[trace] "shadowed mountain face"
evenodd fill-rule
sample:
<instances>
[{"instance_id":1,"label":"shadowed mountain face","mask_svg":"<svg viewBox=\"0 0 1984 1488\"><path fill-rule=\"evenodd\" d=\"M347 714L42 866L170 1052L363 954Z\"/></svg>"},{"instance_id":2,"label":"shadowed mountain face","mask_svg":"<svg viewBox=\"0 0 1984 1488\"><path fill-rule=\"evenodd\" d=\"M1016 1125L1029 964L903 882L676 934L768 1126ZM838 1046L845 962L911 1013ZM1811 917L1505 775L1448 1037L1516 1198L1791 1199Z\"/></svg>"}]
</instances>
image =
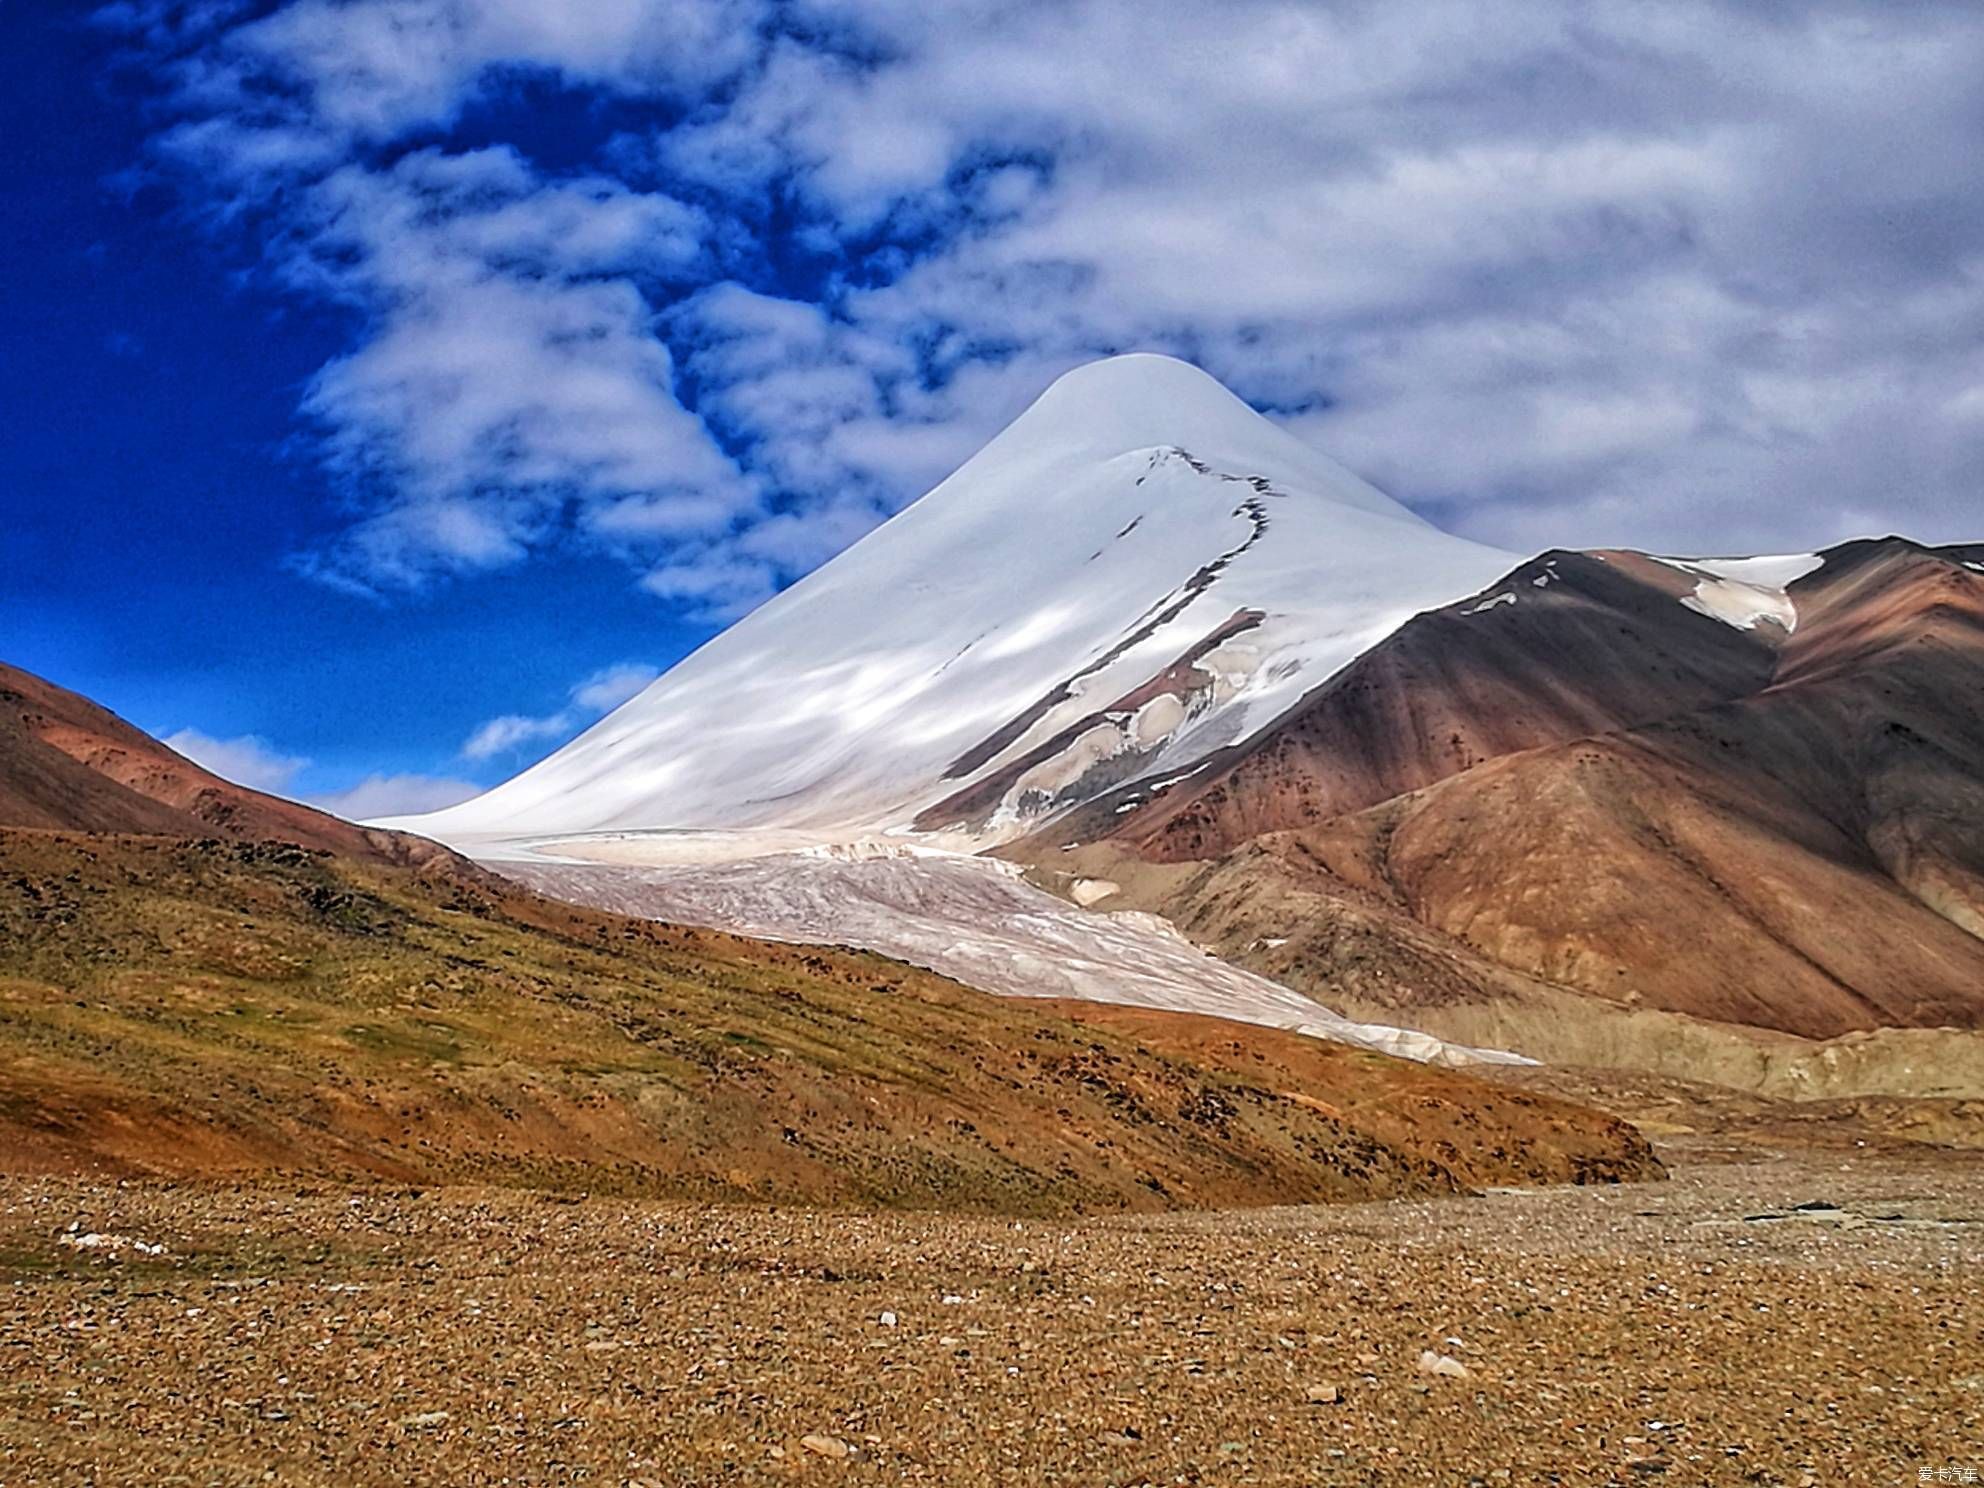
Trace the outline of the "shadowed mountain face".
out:
<instances>
[{"instance_id":1,"label":"shadowed mountain face","mask_svg":"<svg viewBox=\"0 0 1984 1488\"><path fill-rule=\"evenodd\" d=\"M1276 723L1194 775L1149 798L1135 791L1104 798L1086 811L1055 823L1045 840L1080 841L1108 835L1162 861L1215 857L1263 833L1310 825L1377 803L1511 752L1619 728L1747 694L1770 682L1782 633L1771 626L1744 632L1675 602L1692 585L1681 573L1638 556L1553 552L1518 568L1486 591L1416 617L1329 680Z\"/></svg>"},{"instance_id":2,"label":"shadowed mountain face","mask_svg":"<svg viewBox=\"0 0 1984 1488\"><path fill-rule=\"evenodd\" d=\"M1250 1205L1457 1192L1475 1184L1654 1177L1660 1166L1631 1126L1580 1107L1272 1029L1134 1010L1004 1001L872 954L763 943L578 909L539 897L416 838L368 830L219 781L100 708L25 673L0 675L0 1171L198 1176L286 1173L616 1189L699 1198L1032 1212Z\"/></svg>"},{"instance_id":3,"label":"shadowed mountain face","mask_svg":"<svg viewBox=\"0 0 1984 1488\"><path fill-rule=\"evenodd\" d=\"M1038 856L1107 822L1099 836L1150 862L1232 858L1267 843L1270 860L1298 847L1306 869L1523 976L1626 1003L1821 1037L1880 1026L1984 1025L1984 548L1929 548L1894 539L1844 544L1787 588L1795 626L1747 611L1734 624L1674 599L1697 582L1693 574L1631 554L1550 554L1473 598L1414 619L1245 746L1133 811L1110 799L1027 849Z\"/></svg>"}]
</instances>

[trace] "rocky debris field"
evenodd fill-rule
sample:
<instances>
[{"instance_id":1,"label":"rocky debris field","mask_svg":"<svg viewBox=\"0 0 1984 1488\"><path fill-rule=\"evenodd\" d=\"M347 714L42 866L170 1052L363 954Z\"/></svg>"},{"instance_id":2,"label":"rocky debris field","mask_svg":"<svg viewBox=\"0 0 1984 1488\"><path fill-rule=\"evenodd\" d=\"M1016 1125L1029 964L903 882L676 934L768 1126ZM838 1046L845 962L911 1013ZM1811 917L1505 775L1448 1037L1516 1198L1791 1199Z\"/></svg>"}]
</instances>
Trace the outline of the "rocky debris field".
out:
<instances>
[{"instance_id":1,"label":"rocky debris field","mask_svg":"<svg viewBox=\"0 0 1984 1488\"><path fill-rule=\"evenodd\" d=\"M1674 1160L1671 1182L1368 1205L1054 1222L714 1207L478 1189L120 1184L25 1178L0 1182L0 1484L689 1484L745 1482L1175 1484L1904 1484L1941 1469L1984 1468L1984 1162L1967 1153L1765 1153L1720 1165Z\"/></svg>"}]
</instances>

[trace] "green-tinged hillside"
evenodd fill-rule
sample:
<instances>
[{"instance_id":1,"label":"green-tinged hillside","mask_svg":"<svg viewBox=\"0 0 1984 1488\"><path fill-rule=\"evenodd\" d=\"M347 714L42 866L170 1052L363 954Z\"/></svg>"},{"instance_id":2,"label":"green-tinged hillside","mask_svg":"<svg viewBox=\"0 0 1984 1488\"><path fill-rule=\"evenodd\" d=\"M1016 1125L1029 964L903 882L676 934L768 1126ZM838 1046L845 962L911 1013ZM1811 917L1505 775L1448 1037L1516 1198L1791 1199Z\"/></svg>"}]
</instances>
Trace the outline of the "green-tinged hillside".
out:
<instances>
[{"instance_id":1,"label":"green-tinged hillside","mask_svg":"<svg viewBox=\"0 0 1984 1488\"><path fill-rule=\"evenodd\" d=\"M1470 1184L1636 1178L1658 1172L1645 1142L1626 1124L1576 1106L1291 1035L1207 1020L998 1000L872 955L766 944L569 909L441 861L423 872L275 844L0 831L0 1162L12 1170L243 1176L278 1172L610 1189L731 1199L932 1206L1031 1212L1314 1201L1453 1190Z\"/></svg>"}]
</instances>

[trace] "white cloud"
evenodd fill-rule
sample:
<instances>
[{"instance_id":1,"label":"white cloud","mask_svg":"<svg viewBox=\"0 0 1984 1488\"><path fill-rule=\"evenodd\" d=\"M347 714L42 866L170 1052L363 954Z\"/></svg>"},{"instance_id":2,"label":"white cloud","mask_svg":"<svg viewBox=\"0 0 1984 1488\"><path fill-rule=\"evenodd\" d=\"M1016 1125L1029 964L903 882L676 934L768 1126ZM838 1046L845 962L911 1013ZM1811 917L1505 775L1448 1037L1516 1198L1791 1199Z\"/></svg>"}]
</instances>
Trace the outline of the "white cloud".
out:
<instances>
[{"instance_id":1,"label":"white cloud","mask_svg":"<svg viewBox=\"0 0 1984 1488\"><path fill-rule=\"evenodd\" d=\"M166 746L221 778L251 789L278 794L284 793L300 772L310 763L306 758L280 754L265 740L251 734L221 739L188 727L160 737Z\"/></svg>"},{"instance_id":2,"label":"white cloud","mask_svg":"<svg viewBox=\"0 0 1984 1488\"><path fill-rule=\"evenodd\" d=\"M355 822L364 822L386 817L422 814L451 806L481 793L482 788L465 780L412 773L385 775L376 773L343 790L307 797L308 804Z\"/></svg>"},{"instance_id":3,"label":"white cloud","mask_svg":"<svg viewBox=\"0 0 1984 1488\"><path fill-rule=\"evenodd\" d=\"M570 713L563 711L543 716L503 715L490 719L479 725L461 747L461 757L470 760L484 760L507 753L533 741L561 736L573 729L576 721Z\"/></svg>"},{"instance_id":4,"label":"white cloud","mask_svg":"<svg viewBox=\"0 0 1984 1488\"><path fill-rule=\"evenodd\" d=\"M312 118L328 129L365 139L389 140L412 128L450 125L503 68L524 68L639 96L677 97L723 77L750 57L762 8L749 0L591 0L582 5L548 5L532 0L297 0L263 19L241 27L226 38L220 65L239 80L271 74L302 86Z\"/></svg>"},{"instance_id":5,"label":"white cloud","mask_svg":"<svg viewBox=\"0 0 1984 1488\"><path fill-rule=\"evenodd\" d=\"M595 177L546 181L509 148L453 154L418 150L385 171L345 166L308 185L276 262L285 283L357 305L371 316L371 332L357 349L325 366L311 382L302 409L320 427L323 458L360 512L340 542L303 560L306 571L363 588L416 587L439 574L505 567L576 531L598 531L637 548L644 533L613 521L631 503L670 504L680 531L719 533L756 504L756 491L675 397L673 362L639 282L671 282L696 270L705 225L696 211L671 198Z\"/></svg>"},{"instance_id":6,"label":"white cloud","mask_svg":"<svg viewBox=\"0 0 1984 1488\"><path fill-rule=\"evenodd\" d=\"M659 668L643 663L622 663L596 672L573 688L570 695L576 706L590 713L603 714L615 709L652 683L660 674Z\"/></svg>"},{"instance_id":7,"label":"white cloud","mask_svg":"<svg viewBox=\"0 0 1984 1488\"><path fill-rule=\"evenodd\" d=\"M388 775L376 773L343 790L304 796L291 789L297 778L311 763L307 758L280 753L264 739L250 735L221 739L187 727L162 737L161 742L211 772L240 786L293 798L352 821L437 810L480 793L482 788L466 780L409 773Z\"/></svg>"},{"instance_id":8,"label":"white cloud","mask_svg":"<svg viewBox=\"0 0 1984 1488\"><path fill-rule=\"evenodd\" d=\"M1984 12L1959 4L1755 6L1724 0L1477 7L1441 0L1323 6L1272 0L1070 0L1057 4L713 0L294 0L257 20L223 7L115 7L171 70L177 119L160 151L204 183L214 221L273 224L257 241L281 283L355 307L365 329L312 383L305 406L356 514L343 537L305 563L332 582L386 589L505 566L568 542L620 554L652 594L708 619L738 615L934 482L1067 364L1131 345L1184 352L1443 523L1513 546L1606 541L1720 549L1824 542L1870 520L1927 538L1972 535L1984 440L1970 401L1984 316L1984 196L1974 189L1975 124L1984 101ZM555 173L511 150L433 143L521 75L652 110L666 122Z\"/></svg>"},{"instance_id":9,"label":"white cloud","mask_svg":"<svg viewBox=\"0 0 1984 1488\"><path fill-rule=\"evenodd\" d=\"M485 760L512 753L527 745L565 736L583 724L620 706L658 677L661 669L645 663L623 662L598 670L570 687L567 706L543 715L510 714L492 718L479 725L461 747L461 757L471 760Z\"/></svg>"},{"instance_id":10,"label":"white cloud","mask_svg":"<svg viewBox=\"0 0 1984 1488\"><path fill-rule=\"evenodd\" d=\"M641 579L642 587L658 597L675 602L690 616L721 625L746 615L776 593L776 568L772 562L731 555L719 549L704 550L688 549L677 560L657 566Z\"/></svg>"}]
</instances>

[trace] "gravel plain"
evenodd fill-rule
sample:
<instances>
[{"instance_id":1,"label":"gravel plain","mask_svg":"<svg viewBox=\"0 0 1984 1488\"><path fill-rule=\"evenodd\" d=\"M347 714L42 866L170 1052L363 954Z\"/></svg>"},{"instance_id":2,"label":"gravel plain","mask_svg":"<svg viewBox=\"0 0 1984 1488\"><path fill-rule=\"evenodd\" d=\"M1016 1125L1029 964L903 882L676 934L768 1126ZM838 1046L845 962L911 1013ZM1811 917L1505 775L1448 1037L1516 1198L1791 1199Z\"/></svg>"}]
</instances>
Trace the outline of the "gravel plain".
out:
<instances>
[{"instance_id":1,"label":"gravel plain","mask_svg":"<svg viewBox=\"0 0 1984 1488\"><path fill-rule=\"evenodd\" d=\"M1984 1466L1984 1162L1975 1153L1766 1151L1732 1163L1669 1153L1671 1181L1399 1203L1055 1222L692 1206L503 1189L0 1181L0 1484L686 1484L759 1482L1005 1484L1904 1484Z\"/></svg>"}]
</instances>

